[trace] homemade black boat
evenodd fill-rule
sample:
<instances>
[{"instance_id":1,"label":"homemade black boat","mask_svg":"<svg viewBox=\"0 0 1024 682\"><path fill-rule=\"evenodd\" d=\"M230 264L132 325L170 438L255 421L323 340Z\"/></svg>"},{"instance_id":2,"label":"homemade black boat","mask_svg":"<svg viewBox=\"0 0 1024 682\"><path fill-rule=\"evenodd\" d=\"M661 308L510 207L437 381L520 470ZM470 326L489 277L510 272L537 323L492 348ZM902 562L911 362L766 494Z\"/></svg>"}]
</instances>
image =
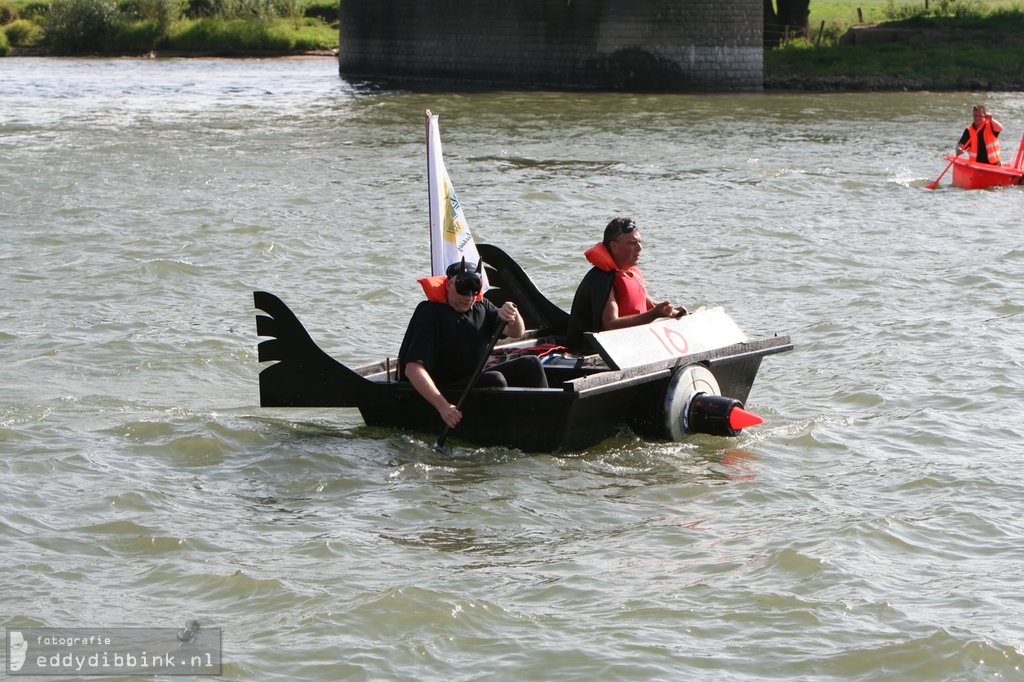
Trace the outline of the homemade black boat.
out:
<instances>
[{"instance_id":1,"label":"homemade black boat","mask_svg":"<svg viewBox=\"0 0 1024 682\"><path fill-rule=\"evenodd\" d=\"M451 433L451 438L486 446L504 446L530 452L570 452L584 450L611 436L625 424L641 437L656 439L678 439L695 432L734 436L738 430L728 419L732 409L746 401L763 357L793 349L788 335L749 340L720 309L689 315L671 323L632 328L655 345L651 349L618 331L591 335L600 352L589 355L554 352L544 357L549 389L517 388L473 390L463 407L463 420ZM357 407L366 424L436 434L444 426L437 413L408 382L396 380L397 360L390 359L351 369L321 351L292 311L272 293L255 292L256 319L258 336L273 337L258 344L259 362L276 362L260 372L260 394L262 407ZM491 287L485 296L500 307L507 299L515 302L529 329L526 339L497 345L494 355L502 356L560 344L568 328L568 314L547 299L515 261L496 246L478 245ZM443 391L454 404L458 400L458 391Z\"/></svg>"}]
</instances>

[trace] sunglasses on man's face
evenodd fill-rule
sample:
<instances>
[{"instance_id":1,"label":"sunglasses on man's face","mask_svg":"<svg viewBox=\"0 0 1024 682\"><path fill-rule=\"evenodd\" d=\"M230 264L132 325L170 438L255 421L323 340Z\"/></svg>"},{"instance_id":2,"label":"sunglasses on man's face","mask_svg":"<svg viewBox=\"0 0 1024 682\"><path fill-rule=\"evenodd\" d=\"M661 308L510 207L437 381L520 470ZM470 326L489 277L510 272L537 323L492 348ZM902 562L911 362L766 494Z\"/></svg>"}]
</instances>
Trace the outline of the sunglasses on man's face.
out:
<instances>
[{"instance_id":1,"label":"sunglasses on man's face","mask_svg":"<svg viewBox=\"0 0 1024 682\"><path fill-rule=\"evenodd\" d=\"M463 280L455 279L455 288L458 294L465 296L472 295L476 295L481 291L482 285L479 279L461 279Z\"/></svg>"},{"instance_id":2,"label":"sunglasses on man's face","mask_svg":"<svg viewBox=\"0 0 1024 682\"><path fill-rule=\"evenodd\" d=\"M619 231L619 235L626 235L631 233L637 229L635 223L629 221L625 226L621 227Z\"/></svg>"}]
</instances>

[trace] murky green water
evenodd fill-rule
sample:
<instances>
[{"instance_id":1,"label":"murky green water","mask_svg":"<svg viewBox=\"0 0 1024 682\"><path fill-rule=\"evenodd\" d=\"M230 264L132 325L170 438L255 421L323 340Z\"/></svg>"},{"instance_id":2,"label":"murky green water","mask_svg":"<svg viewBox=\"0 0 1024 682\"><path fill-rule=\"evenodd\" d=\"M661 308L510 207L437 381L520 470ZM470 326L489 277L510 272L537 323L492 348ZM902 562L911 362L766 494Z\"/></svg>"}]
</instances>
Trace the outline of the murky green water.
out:
<instances>
[{"instance_id":1,"label":"murky green water","mask_svg":"<svg viewBox=\"0 0 1024 682\"><path fill-rule=\"evenodd\" d=\"M224 680L512 680L1017 679L1024 673L1022 578L1024 327L1024 190L925 190L940 172L976 101L987 103L1004 125L1004 156L1013 157L1024 126L1024 94L802 94L646 96L618 94L358 92L338 78L330 59L265 61L0 59L0 547L3 627L181 627L188 618L223 630ZM355 411L260 409L252 289L270 289L290 304L325 351L352 365L395 353L428 267L423 109L439 112L447 165L477 240L502 245L563 308L587 266L581 254L614 214L633 214L645 232L644 270L656 294L690 305L722 305L750 335L791 333L797 350L766 359L748 403L767 423L731 440L702 437L681 443L642 443L625 433L577 457L462 448L449 460L431 452L432 438L364 427Z\"/></svg>"}]
</instances>

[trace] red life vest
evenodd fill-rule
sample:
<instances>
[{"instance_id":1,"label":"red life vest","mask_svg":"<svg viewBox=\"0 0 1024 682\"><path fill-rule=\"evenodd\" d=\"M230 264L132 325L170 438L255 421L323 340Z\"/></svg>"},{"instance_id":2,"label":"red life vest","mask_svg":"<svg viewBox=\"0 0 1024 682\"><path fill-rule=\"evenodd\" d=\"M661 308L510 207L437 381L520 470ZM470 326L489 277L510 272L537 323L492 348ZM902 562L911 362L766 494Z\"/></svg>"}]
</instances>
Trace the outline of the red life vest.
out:
<instances>
[{"instance_id":1,"label":"red life vest","mask_svg":"<svg viewBox=\"0 0 1024 682\"><path fill-rule=\"evenodd\" d=\"M970 139L969 155L970 161L975 162L977 159L977 150L979 147L979 132L984 143L989 164L996 165L1001 165L1001 152L998 138L987 121L982 126L980 130L976 130L972 123L968 128Z\"/></svg>"},{"instance_id":2,"label":"red life vest","mask_svg":"<svg viewBox=\"0 0 1024 682\"><path fill-rule=\"evenodd\" d=\"M634 266L624 270L618 269L613 258L605 245L601 243L589 248L585 253L586 258L595 266L605 271L614 271L613 287L620 316L625 317L645 312L649 309L647 292L643 276L639 269Z\"/></svg>"},{"instance_id":3,"label":"red life vest","mask_svg":"<svg viewBox=\"0 0 1024 682\"><path fill-rule=\"evenodd\" d=\"M631 316L648 311L648 303L647 292L642 274L635 267L625 271L617 271L613 284L620 317Z\"/></svg>"}]
</instances>

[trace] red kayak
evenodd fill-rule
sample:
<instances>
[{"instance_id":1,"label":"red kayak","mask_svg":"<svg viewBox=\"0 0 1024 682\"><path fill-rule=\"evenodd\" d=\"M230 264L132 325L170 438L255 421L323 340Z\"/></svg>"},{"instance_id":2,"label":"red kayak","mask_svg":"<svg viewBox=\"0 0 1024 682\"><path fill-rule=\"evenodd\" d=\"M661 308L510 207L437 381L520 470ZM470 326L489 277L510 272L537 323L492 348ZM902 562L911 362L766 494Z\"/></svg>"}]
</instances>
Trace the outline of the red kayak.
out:
<instances>
[{"instance_id":1,"label":"red kayak","mask_svg":"<svg viewBox=\"0 0 1024 682\"><path fill-rule=\"evenodd\" d=\"M992 165L985 163L978 163L970 161L967 155L959 157L951 154L943 157L951 162L953 169L952 182L954 186L966 189L980 189L999 186L1024 185L1024 139L1023 137L1014 162L1014 164Z\"/></svg>"}]
</instances>

